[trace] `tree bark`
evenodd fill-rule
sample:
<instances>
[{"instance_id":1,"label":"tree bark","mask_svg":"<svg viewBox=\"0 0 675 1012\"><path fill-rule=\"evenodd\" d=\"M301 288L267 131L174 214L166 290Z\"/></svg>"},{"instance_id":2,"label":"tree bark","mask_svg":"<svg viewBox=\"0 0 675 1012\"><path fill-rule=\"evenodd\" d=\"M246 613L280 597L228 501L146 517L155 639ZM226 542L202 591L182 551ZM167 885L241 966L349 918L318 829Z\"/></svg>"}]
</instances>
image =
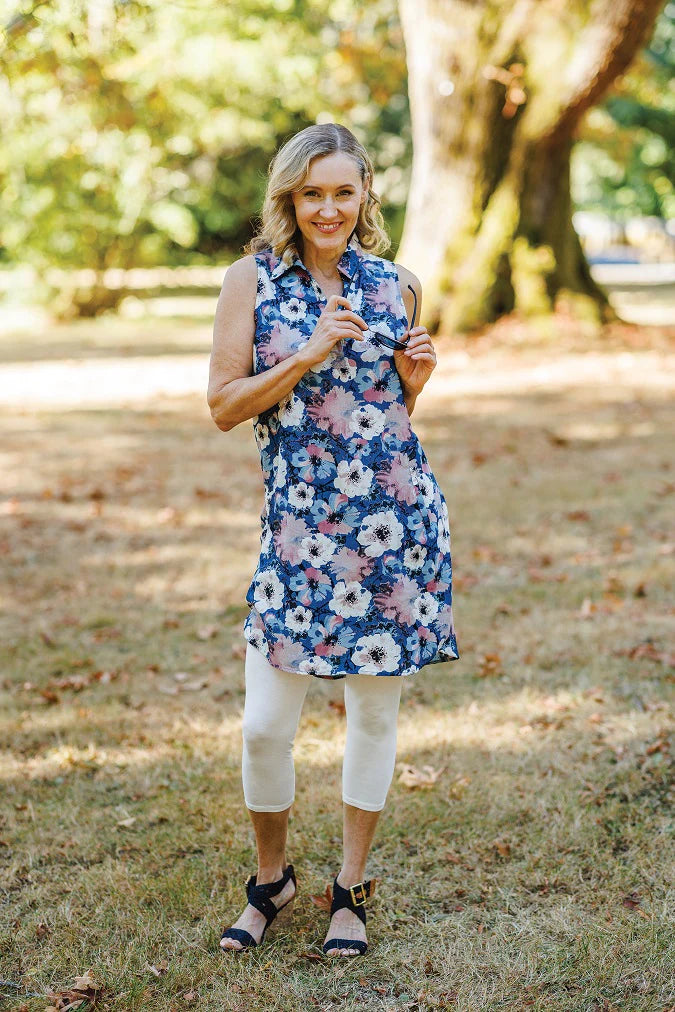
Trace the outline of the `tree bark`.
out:
<instances>
[{"instance_id":1,"label":"tree bark","mask_svg":"<svg viewBox=\"0 0 675 1012\"><path fill-rule=\"evenodd\" d=\"M660 9L662 0L512 0L508 3L489 0L399 0L407 54L414 153L406 219L397 259L418 273L424 288L423 320L431 331L475 328L513 310L532 315L550 313L564 302L579 314L606 321L614 316L604 292L594 283L572 223L570 156L578 123L586 110L598 101L644 43Z\"/></svg>"}]
</instances>

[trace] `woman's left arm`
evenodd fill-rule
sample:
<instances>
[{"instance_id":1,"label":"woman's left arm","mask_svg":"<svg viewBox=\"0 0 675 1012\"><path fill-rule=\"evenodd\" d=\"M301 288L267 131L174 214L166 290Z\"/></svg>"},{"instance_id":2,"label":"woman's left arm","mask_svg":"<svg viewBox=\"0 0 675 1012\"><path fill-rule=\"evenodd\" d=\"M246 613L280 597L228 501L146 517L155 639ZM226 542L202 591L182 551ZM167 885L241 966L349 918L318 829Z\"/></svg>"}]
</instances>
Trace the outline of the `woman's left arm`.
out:
<instances>
[{"instance_id":1,"label":"woman's left arm","mask_svg":"<svg viewBox=\"0 0 675 1012\"><path fill-rule=\"evenodd\" d=\"M408 337L406 350L394 350L394 362L401 381L404 399L409 415L411 415L417 397L430 377L437 363L434 348L426 328L416 324L410 331L406 330L403 339ZM400 285L408 319L411 320L415 299L407 285L411 285L417 299L417 320L421 315L422 292L420 280L411 272L399 264L395 264L398 272Z\"/></svg>"}]
</instances>

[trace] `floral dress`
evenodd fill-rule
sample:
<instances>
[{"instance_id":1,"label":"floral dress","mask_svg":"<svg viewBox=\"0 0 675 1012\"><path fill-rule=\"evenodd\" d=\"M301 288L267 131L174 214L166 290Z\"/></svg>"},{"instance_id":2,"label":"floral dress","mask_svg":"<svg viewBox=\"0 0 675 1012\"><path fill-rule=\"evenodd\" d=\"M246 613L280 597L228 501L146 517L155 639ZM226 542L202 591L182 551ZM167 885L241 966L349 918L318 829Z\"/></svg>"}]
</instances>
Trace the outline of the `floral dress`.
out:
<instances>
[{"instance_id":1,"label":"floral dress","mask_svg":"<svg viewBox=\"0 0 675 1012\"><path fill-rule=\"evenodd\" d=\"M392 351L365 332L363 340L347 337L336 344L326 359L309 368L288 396L253 419L265 487L259 562L245 597L250 609L244 624L244 637L276 667L321 678L339 679L352 674L411 676L424 665L459 658L453 621L451 544L447 505L410 421ZM253 363L256 374L272 367L307 344L327 300L297 254L290 265L266 250L255 254L258 270ZM343 293L355 312L381 332L401 340L408 324L395 264L364 251L354 233L336 267L343 277Z\"/></svg>"}]
</instances>

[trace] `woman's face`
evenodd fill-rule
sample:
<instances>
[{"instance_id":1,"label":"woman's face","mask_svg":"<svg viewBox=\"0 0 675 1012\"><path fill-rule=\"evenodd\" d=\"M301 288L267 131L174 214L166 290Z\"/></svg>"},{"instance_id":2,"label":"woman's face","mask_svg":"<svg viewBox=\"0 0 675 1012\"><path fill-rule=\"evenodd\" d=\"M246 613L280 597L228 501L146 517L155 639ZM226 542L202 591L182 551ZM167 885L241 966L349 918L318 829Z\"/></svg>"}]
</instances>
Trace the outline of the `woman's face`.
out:
<instances>
[{"instance_id":1,"label":"woman's face","mask_svg":"<svg viewBox=\"0 0 675 1012\"><path fill-rule=\"evenodd\" d=\"M295 210L297 224L306 248L308 243L319 253L328 254L344 250L358 219L360 205L367 197L367 187L362 184L357 163L342 151L326 155L318 156L311 161L308 174L302 185L291 194Z\"/></svg>"}]
</instances>

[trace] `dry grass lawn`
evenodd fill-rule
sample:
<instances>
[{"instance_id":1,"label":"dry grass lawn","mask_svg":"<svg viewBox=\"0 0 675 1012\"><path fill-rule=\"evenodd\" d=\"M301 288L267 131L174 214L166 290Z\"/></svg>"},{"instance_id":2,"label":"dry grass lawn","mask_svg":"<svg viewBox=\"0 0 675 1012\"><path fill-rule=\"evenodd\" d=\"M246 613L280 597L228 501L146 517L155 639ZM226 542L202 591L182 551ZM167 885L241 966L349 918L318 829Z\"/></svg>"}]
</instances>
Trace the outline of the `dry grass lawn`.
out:
<instances>
[{"instance_id":1,"label":"dry grass lawn","mask_svg":"<svg viewBox=\"0 0 675 1012\"><path fill-rule=\"evenodd\" d=\"M243 906L243 878L254 869L253 841L240 784L244 595L256 561L262 482L250 422L225 435L212 424L204 398L209 327L172 320L159 323L87 323L2 343L0 375L3 392L0 486L1 624L0 1004L9 1009L210 1010L537 1010L541 1012L665 1012L674 1005L671 716L673 669L673 334L624 330L602 341L521 340L508 328L473 342L438 341L441 362L412 419L449 503L460 661L427 667L403 686L398 768L368 868L381 882L369 916L370 953L362 960L328 961L320 953L328 915L314 902L340 866L341 683L311 685L296 745L297 794L288 853L298 872L300 892L292 926L244 957L227 956L218 949L219 934ZM407 768L432 767L432 786L416 786ZM139 355L132 391L118 365ZM195 372L181 393L182 354Z\"/></svg>"}]
</instances>

